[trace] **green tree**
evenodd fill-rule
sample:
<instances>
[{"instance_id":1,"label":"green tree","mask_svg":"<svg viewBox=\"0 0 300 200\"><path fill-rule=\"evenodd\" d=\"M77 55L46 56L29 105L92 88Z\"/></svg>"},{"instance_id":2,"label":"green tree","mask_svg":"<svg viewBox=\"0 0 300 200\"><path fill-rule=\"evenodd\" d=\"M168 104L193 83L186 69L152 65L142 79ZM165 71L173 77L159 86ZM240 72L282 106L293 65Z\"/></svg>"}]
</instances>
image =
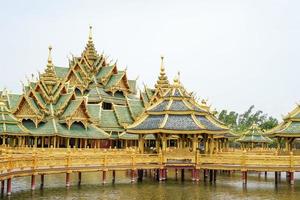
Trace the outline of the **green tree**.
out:
<instances>
[{"instance_id":1,"label":"green tree","mask_svg":"<svg viewBox=\"0 0 300 200\"><path fill-rule=\"evenodd\" d=\"M238 112L232 111L223 110L218 114L218 119L223 122L233 130L233 131L238 133L246 131L251 125L255 123L259 125L263 130L267 130L272 128L278 125L278 121L276 118L269 116L262 111L260 110L256 110L255 112L255 106L253 105L251 106L250 106L248 110L241 114L236 113Z\"/></svg>"}]
</instances>

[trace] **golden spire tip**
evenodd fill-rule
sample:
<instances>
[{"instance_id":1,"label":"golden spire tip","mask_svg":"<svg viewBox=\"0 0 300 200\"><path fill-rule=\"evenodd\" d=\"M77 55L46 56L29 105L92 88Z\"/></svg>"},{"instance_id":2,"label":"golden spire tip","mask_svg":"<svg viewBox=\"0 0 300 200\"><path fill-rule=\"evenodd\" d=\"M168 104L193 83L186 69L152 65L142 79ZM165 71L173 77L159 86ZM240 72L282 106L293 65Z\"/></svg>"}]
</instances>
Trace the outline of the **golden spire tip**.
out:
<instances>
[{"instance_id":1,"label":"golden spire tip","mask_svg":"<svg viewBox=\"0 0 300 200\"><path fill-rule=\"evenodd\" d=\"M49 51L48 56L48 62L49 64L52 63L52 57L51 54L52 48L51 44L48 48Z\"/></svg>"},{"instance_id":2,"label":"golden spire tip","mask_svg":"<svg viewBox=\"0 0 300 200\"><path fill-rule=\"evenodd\" d=\"M92 40L92 26L89 26L89 40Z\"/></svg>"}]
</instances>

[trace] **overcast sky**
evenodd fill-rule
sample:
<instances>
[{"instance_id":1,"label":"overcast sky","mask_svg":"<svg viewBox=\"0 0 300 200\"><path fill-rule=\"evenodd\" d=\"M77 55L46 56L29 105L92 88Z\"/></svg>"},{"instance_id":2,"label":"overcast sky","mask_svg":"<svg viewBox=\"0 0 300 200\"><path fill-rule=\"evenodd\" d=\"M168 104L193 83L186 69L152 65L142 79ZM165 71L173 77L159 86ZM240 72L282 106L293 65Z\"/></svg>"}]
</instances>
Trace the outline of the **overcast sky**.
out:
<instances>
[{"instance_id":1,"label":"overcast sky","mask_svg":"<svg viewBox=\"0 0 300 200\"><path fill-rule=\"evenodd\" d=\"M149 86L153 86L159 73L160 59L162 53L165 57L165 64L168 75L172 81L177 71L181 71L181 81L188 90L196 92L199 97L207 99L212 108L233 110L241 112L253 104L259 109L280 119L281 115L291 111L300 100L300 12L300 1L276 0L198 0L192 1L158 0L144 1L140 0L78 1L57 0L45 1L7 1L1 0L0 15L0 56L1 60L0 87L5 87L14 92L21 92L21 80L25 81L25 75L29 76L45 69L49 44L53 45L53 61L58 66L68 66L67 56L73 55L80 55L87 41L88 35L88 26L92 24L94 41L98 52L103 52L111 58L118 61L120 69L128 67L128 77L134 79L139 75L139 87L143 82Z\"/></svg>"}]
</instances>

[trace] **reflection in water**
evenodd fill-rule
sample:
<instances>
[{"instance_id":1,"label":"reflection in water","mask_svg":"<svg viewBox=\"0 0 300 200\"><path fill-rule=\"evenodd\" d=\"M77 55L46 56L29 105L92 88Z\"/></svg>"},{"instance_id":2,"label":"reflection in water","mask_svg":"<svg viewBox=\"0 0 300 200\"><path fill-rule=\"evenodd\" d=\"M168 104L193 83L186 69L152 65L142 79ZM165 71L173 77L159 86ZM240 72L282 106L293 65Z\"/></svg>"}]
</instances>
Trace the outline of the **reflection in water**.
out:
<instances>
[{"instance_id":1,"label":"reflection in water","mask_svg":"<svg viewBox=\"0 0 300 200\"><path fill-rule=\"evenodd\" d=\"M41 190L37 188L34 192L30 191L30 177L14 178L13 183L13 191L11 197L1 197L4 199L33 199L37 200L44 199L63 199L72 200L76 199L85 200L101 199L114 200L130 200L134 199L139 200L160 200L169 199L173 200L180 199L244 199L279 199L286 200L299 199L300 193L300 181L296 181L294 186L290 186L285 180L285 173L282 173L281 180L275 187L273 174L268 173L268 177L265 181L264 174L259 175L255 173L248 175L248 182L246 186L243 186L240 174L238 172L230 175L218 175L216 183L203 182L202 179L199 183L190 181L190 173L185 172L185 177L186 181L183 182L175 180L175 175L173 170L169 170L167 182L158 182L149 177L145 178L142 183L138 183L130 184L130 178L123 172L116 172L116 184L111 184L112 174L107 173L107 184L102 185L102 173L82 173L82 185L77 187L77 174L73 173L71 179L72 185L68 190L65 186L65 174L45 176L45 189ZM37 187L41 181L37 178Z\"/></svg>"}]
</instances>

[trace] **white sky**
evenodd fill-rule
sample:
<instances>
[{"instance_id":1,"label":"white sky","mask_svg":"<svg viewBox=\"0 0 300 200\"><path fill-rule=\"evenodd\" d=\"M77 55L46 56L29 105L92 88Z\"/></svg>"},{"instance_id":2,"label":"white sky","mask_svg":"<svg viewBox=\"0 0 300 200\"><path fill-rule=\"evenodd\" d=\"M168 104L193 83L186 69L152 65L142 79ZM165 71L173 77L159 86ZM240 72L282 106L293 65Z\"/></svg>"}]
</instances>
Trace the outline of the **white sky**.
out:
<instances>
[{"instance_id":1,"label":"white sky","mask_svg":"<svg viewBox=\"0 0 300 200\"><path fill-rule=\"evenodd\" d=\"M128 77L134 79L139 75L139 87L143 82L152 87L158 76L161 54L165 55L165 64L168 76L172 80L177 71L181 71L181 81L189 91L195 91L199 97L208 99L210 104L219 110L226 109L241 112L253 104L259 109L278 118L292 110L300 99L300 70L299 66L300 42L300 1L274 0L199 0L192 1L158 0L129 0L91 1L87 0L77 1L58 0L44 1L10 1L0 0L0 55L1 61L0 88L6 87L13 92L21 92L20 80L26 81L25 77L43 70L46 64L47 54L49 44L53 45L53 61L58 66L67 66L67 57L71 54L80 55L87 41L89 25L93 25L93 35L96 47L99 52L103 51L113 59L117 59L121 69L128 66Z\"/></svg>"}]
</instances>

